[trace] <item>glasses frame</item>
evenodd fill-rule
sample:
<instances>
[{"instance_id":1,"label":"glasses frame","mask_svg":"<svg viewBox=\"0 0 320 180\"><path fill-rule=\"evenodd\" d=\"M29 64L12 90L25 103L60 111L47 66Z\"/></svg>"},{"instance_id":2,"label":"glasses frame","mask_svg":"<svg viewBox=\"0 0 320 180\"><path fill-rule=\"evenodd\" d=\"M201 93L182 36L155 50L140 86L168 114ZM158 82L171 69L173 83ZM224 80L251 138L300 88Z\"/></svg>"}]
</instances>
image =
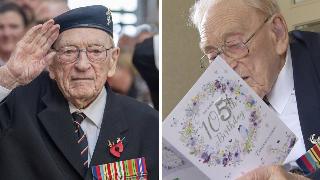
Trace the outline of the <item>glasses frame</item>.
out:
<instances>
[{"instance_id":1,"label":"glasses frame","mask_svg":"<svg viewBox=\"0 0 320 180\"><path fill-rule=\"evenodd\" d=\"M243 55L236 58L234 59L239 59L244 57L249 54L250 51L248 47L248 44L253 37L260 31L267 22L271 19L272 15L271 15L269 16L268 16L260 26L249 36L247 40L242 42L242 43L238 45L247 49L247 53L244 53ZM205 53L200 59L200 68L206 68L205 64L204 60L205 62L205 57L207 57L207 56ZM226 45L223 45L217 48L218 53L217 51L217 56L219 56L219 55L224 53L225 52L224 50Z\"/></svg>"},{"instance_id":2,"label":"glasses frame","mask_svg":"<svg viewBox=\"0 0 320 180\"><path fill-rule=\"evenodd\" d=\"M60 50L58 50L54 48L51 48L58 53L60 53L60 52L62 48L67 47L76 47L77 49L77 57L73 60L69 62L63 61L60 60L59 55L58 56L59 62L61 62L65 64L70 64L76 62L78 59L79 61L80 55L81 52L85 52L86 55L89 61L94 63L97 62L103 62L101 61L95 61L90 58L89 57L87 53L88 52L87 48L89 47L84 48L80 48L76 46L72 45L68 46L65 46L61 48L60 49ZM109 48L103 47L105 46L99 46L102 47L105 49L106 53L106 59L108 56L107 52L115 47L113 46L112 46Z\"/></svg>"}]
</instances>

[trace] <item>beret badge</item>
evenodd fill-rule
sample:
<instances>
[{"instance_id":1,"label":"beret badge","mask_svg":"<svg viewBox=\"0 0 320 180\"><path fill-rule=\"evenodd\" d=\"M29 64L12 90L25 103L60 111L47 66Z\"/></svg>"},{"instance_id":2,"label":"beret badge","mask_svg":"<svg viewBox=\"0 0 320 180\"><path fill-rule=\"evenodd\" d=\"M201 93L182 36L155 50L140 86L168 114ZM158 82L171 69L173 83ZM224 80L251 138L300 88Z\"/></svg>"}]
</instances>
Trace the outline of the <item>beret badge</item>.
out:
<instances>
[{"instance_id":1,"label":"beret badge","mask_svg":"<svg viewBox=\"0 0 320 180\"><path fill-rule=\"evenodd\" d=\"M107 20L107 25L109 26L111 22L111 17L112 17L110 9L108 8L106 12Z\"/></svg>"}]
</instances>

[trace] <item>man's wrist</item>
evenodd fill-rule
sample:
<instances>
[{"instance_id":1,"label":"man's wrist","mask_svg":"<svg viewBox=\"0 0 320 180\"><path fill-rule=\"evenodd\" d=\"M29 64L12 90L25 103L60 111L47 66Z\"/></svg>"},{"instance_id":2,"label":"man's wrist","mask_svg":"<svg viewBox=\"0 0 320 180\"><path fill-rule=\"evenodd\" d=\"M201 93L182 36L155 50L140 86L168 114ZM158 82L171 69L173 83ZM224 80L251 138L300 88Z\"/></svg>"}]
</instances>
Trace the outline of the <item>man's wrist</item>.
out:
<instances>
[{"instance_id":1,"label":"man's wrist","mask_svg":"<svg viewBox=\"0 0 320 180\"><path fill-rule=\"evenodd\" d=\"M7 66L5 65L0 67L0 86L1 86L9 90L12 90L18 86L19 86L19 83L18 82L11 73Z\"/></svg>"}]
</instances>

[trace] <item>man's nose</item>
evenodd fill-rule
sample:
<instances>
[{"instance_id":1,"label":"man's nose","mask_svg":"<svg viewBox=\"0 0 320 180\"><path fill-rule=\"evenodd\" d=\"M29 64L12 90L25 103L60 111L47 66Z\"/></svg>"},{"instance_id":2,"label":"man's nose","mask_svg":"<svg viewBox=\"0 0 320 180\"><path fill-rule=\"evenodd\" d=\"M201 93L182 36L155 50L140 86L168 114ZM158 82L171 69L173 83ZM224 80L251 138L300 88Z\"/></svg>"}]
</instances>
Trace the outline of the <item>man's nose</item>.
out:
<instances>
[{"instance_id":1,"label":"man's nose","mask_svg":"<svg viewBox=\"0 0 320 180\"><path fill-rule=\"evenodd\" d=\"M80 50L79 53L78 61L76 62L75 66L78 70L83 71L85 71L89 69L91 65L86 53L86 51Z\"/></svg>"}]
</instances>

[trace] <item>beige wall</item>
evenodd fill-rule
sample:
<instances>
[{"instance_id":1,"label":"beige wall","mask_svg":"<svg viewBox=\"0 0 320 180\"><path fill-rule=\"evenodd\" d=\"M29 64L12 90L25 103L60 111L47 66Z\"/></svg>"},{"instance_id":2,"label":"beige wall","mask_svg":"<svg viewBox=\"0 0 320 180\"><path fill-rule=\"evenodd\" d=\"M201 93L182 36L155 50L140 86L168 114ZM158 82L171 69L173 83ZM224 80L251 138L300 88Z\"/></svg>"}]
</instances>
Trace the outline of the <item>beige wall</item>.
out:
<instances>
[{"instance_id":1,"label":"beige wall","mask_svg":"<svg viewBox=\"0 0 320 180\"><path fill-rule=\"evenodd\" d=\"M163 20L163 96L163 119L167 116L174 107L182 98L192 86L202 72L200 68L199 58L202 56L198 46L199 39L198 38L198 34L193 27L187 26L188 22L188 15L189 9L196 0L163 0L163 14L162 12ZM320 20L320 0L308 0L293 6L293 0L278 0L281 9L287 21L290 30L292 30L294 26L303 24L309 22Z\"/></svg>"},{"instance_id":2,"label":"beige wall","mask_svg":"<svg viewBox=\"0 0 320 180\"><path fill-rule=\"evenodd\" d=\"M286 20L289 28L289 30L293 30L295 26L302 25L308 23L319 21L320 21L320 0L304 0L303 2L295 4L294 5L293 0L278 0L279 5L283 14L284 14Z\"/></svg>"},{"instance_id":3,"label":"beige wall","mask_svg":"<svg viewBox=\"0 0 320 180\"><path fill-rule=\"evenodd\" d=\"M164 119L168 114L192 86L201 73L199 59L201 56L201 52L198 45L198 35L196 31L193 27L188 26L188 17L189 9L196 0L163 0L162 3L163 41L162 42L163 52L163 116Z\"/></svg>"}]
</instances>

